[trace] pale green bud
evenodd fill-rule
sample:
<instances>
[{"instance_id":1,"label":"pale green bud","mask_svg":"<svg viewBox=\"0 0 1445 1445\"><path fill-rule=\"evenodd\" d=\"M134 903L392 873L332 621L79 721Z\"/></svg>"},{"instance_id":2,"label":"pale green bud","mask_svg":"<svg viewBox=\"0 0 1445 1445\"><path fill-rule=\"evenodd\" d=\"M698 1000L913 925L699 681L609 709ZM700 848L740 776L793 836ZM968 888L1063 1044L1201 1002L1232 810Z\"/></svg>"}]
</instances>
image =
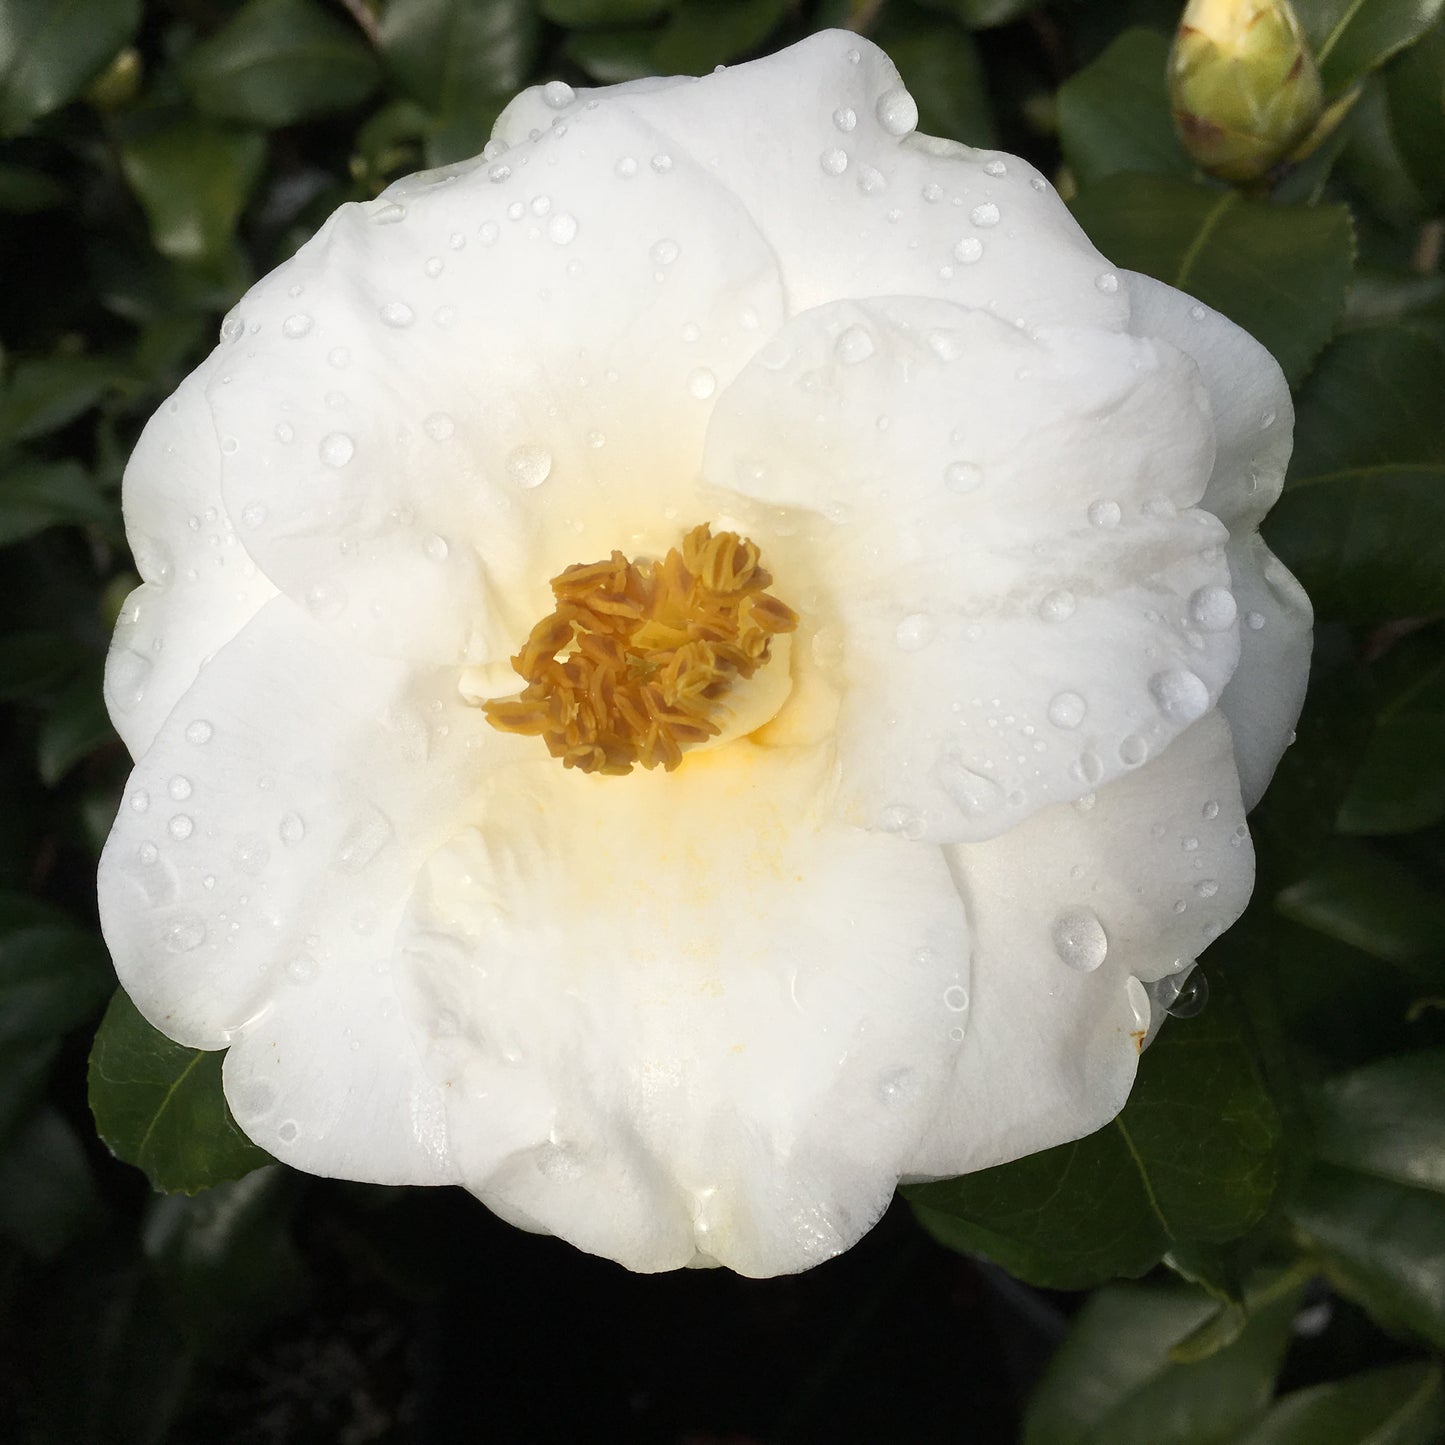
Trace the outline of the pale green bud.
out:
<instances>
[{"instance_id":1,"label":"pale green bud","mask_svg":"<svg viewBox=\"0 0 1445 1445\"><path fill-rule=\"evenodd\" d=\"M1236 182L1258 182L1284 160L1293 159L1320 119L1323 93L1319 74L1289 0L1190 0L1182 18L1169 62L1169 85L1174 122L1189 154L1209 173Z\"/></svg>"}]
</instances>

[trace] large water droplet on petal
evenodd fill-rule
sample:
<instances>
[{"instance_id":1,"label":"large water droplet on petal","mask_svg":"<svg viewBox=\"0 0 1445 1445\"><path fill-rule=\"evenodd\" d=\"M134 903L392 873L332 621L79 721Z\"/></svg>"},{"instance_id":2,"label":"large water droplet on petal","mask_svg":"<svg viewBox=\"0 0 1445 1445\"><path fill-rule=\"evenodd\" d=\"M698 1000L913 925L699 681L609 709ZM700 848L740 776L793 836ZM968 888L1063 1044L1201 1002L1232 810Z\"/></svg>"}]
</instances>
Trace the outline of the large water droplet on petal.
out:
<instances>
[{"instance_id":1,"label":"large water droplet on petal","mask_svg":"<svg viewBox=\"0 0 1445 1445\"><path fill-rule=\"evenodd\" d=\"M906 89L898 88L886 92L877 101L875 111L879 123L888 134L895 136L903 136L916 128L918 121L917 105Z\"/></svg>"},{"instance_id":2,"label":"large water droplet on petal","mask_svg":"<svg viewBox=\"0 0 1445 1445\"><path fill-rule=\"evenodd\" d=\"M1087 907L1076 907L1065 910L1058 915L1051 930L1051 937L1055 950L1062 961L1071 968L1083 972L1090 972L1098 968L1107 957L1108 941L1104 929L1095 913Z\"/></svg>"},{"instance_id":3,"label":"large water droplet on petal","mask_svg":"<svg viewBox=\"0 0 1445 1445\"><path fill-rule=\"evenodd\" d=\"M507 458L507 472L519 486L530 489L541 485L551 474L553 459L551 453L545 448L531 444L525 444L514 449Z\"/></svg>"},{"instance_id":4,"label":"large water droplet on petal","mask_svg":"<svg viewBox=\"0 0 1445 1445\"><path fill-rule=\"evenodd\" d=\"M1189 599L1189 614L1196 626L1209 631L1221 631L1232 625L1237 615L1237 605L1233 594L1224 586L1206 586L1195 591Z\"/></svg>"},{"instance_id":5,"label":"large water droplet on petal","mask_svg":"<svg viewBox=\"0 0 1445 1445\"><path fill-rule=\"evenodd\" d=\"M1160 711L1172 721L1185 724L1195 721L1208 711L1210 703L1208 687L1194 672L1183 669L1173 669L1156 674L1149 680L1149 690Z\"/></svg>"}]
</instances>

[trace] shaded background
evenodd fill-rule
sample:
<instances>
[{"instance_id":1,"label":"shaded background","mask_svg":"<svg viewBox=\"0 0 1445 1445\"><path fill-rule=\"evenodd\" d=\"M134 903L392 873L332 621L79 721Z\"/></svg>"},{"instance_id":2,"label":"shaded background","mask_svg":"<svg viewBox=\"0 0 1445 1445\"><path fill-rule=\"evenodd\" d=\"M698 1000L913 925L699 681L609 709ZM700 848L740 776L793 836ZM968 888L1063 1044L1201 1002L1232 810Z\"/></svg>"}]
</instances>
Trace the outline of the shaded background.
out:
<instances>
[{"instance_id":1,"label":"shaded background","mask_svg":"<svg viewBox=\"0 0 1445 1445\"><path fill-rule=\"evenodd\" d=\"M1445 40L1439 0L1300 0L1328 100L1356 97L1345 121L1306 159L1242 190L1205 178L1173 136L1163 75L1179 5L1161 0L815 0L0 0L0 568L0 728L0 1440L25 1442L720 1441L1029 1441L1033 1445L1419 1445L1443 1438L1439 1356L1445 1341L1445 397ZM1109 258L1182 286L1252 330L1281 358L1300 407L1296 461L1265 535L1306 584L1321 614L1316 667L1298 739L1255 818L1261 880L1248 916L1212 949L1147 1056L1121 1128L970 1179L914 1191L849 1255L798 1278L753 1282L714 1272L646 1278L503 1226L460 1192L387 1190L309 1179L276 1166L234 1134L219 1099L217 1063L160 1040L119 997L95 925L93 871L129 765L99 702L109 627L136 577L119 521L120 472L143 421L212 344L221 315L345 200L371 198L396 175L474 154L507 97L536 78L588 84L713 68L843 23L883 43L918 99L923 130L1024 154L1046 171ZM86 1062L100 1034L93 1119Z\"/></svg>"}]
</instances>

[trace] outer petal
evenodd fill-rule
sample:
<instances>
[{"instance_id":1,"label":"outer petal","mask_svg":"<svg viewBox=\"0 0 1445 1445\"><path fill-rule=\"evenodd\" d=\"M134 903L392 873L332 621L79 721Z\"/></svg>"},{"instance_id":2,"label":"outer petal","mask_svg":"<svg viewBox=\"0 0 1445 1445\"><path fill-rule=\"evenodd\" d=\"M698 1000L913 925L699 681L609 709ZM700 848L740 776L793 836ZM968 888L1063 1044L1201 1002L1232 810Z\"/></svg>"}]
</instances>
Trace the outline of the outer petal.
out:
<instances>
[{"instance_id":1,"label":"outer petal","mask_svg":"<svg viewBox=\"0 0 1445 1445\"><path fill-rule=\"evenodd\" d=\"M1232 726L1244 798L1250 808L1260 799L1290 738L1304 700L1312 642L1312 609L1302 588L1254 531L1279 495L1291 448L1293 407L1284 375L1268 352L1240 328L1180 292L1139 274L1123 273L1132 303L1130 326L1136 334L1161 338L1192 356L1209 391L1218 438L1215 468L1202 504L1224 521L1232 533L1228 556L1235 598L1216 597L1210 609L1217 616L1237 611L1242 621L1240 664L1219 705Z\"/></svg>"},{"instance_id":2,"label":"outer petal","mask_svg":"<svg viewBox=\"0 0 1445 1445\"><path fill-rule=\"evenodd\" d=\"M946 1177L991 1166L1083 1136L1110 1120L1125 1103L1150 1020L1150 1002L1142 983L1181 969L1244 910L1253 882L1253 858L1235 779L1228 728L1212 714L1179 737L1160 758L1079 803L1045 810L996 840L948 849L971 922L973 986L968 1035L947 1100L905 1172L914 1177Z\"/></svg>"},{"instance_id":3,"label":"outer petal","mask_svg":"<svg viewBox=\"0 0 1445 1445\"><path fill-rule=\"evenodd\" d=\"M239 544L220 494L220 456L205 394L205 366L192 374L147 425L128 464L124 481L124 510L127 532L143 582L123 606L106 664L106 698L113 723L134 757L147 749L167 714L194 680L202 663L238 631L275 590Z\"/></svg>"},{"instance_id":4,"label":"outer petal","mask_svg":"<svg viewBox=\"0 0 1445 1445\"><path fill-rule=\"evenodd\" d=\"M817 308L789 324L724 395L709 433L706 479L752 502L759 535L798 534L764 546L780 577L812 568L820 615L836 623L842 805L849 822L940 842L993 836L1045 805L1077 796L1153 756L1215 703L1238 658L1235 628L1199 625L1193 600L1227 585L1220 524L1196 508L1214 460L1207 402L1188 359L1167 346L1106 332L1041 330L1031 337L983 313L911 298Z\"/></svg>"},{"instance_id":5,"label":"outer petal","mask_svg":"<svg viewBox=\"0 0 1445 1445\"><path fill-rule=\"evenodd\" d=\"M826 750L763 749L744 741L688 758L675 774L604 778L565 774L549 761L516 765L492 775L484 826L458 839L428 866L406 945L415 991L412 1007L437 1077L446 1083L451 1140L468 1186L504 1215L645 1271L714 1261L755 1276L801 1269L847 1248L879 1217L952 1069L966 997L968 940L963 911L939 852L827 824L817 804L830 767Z\"/></svg>"},{"instance_id":6,"label":"outer petal","mask_svg":"<svg viewBox=\"0 0 1445 1445\"><path fill-rule=\"evenodd\" d=\"M344 207L310 245L246 296L232 321L235 339L210 388L224 455L223 486L252 553L281 588L356 645L387 654L447 662L505 657L548 605L547 578L592 548L628 544L627 532L663 526L662 508L693 482L711 400L781 318L781 290L771 253L736 200L684 157L664 173L647 164L651 137L624 111L586 113L488 168L452 172L371 205ZM641 158L619 171L621 153Z\"/></svg>"},{"instance_id":7,"label":"outer petal","mask_svg":"<svg viewBox=\"0 0 1445 1445\"><path fill-rule=\"evenodd\" d=\"M792 313L832 300L896 294L937 296L992 310L1009 321L1123 326L1126 305L1116 277L1039 173L1024 161L914 134L917 110L889 59L874 45L847 31L830 31L811 36L779 54L691 81L583 92L553 111L545 87L520 96L498 121L497 139L512 144L553 121L568 124L591 104L624 109L656 132L655 156L676 164L691 158L737 195L777 253Z\"/></svg>"},{"instance_id":8,"label":"outer petal","mask_svg":"<svg viewBox=\"0 0 1445 1445\"><path fill-rule=\"evenodd\" d=\"M233 1046L225 1069L229 1096L242 1127L279 1156L315 1172L434 1183L445 1162L438 1145L436 1096L420 1071L387 976L395 927L422 859L458 826L468 799L465 740L480 724L453 691L394 663L339 652L289 600L276 597L207 667L138 765L99 870L102 921L121 981L144 1014L174 1039L199 1047Z\"/></svg>"}]
</instances>

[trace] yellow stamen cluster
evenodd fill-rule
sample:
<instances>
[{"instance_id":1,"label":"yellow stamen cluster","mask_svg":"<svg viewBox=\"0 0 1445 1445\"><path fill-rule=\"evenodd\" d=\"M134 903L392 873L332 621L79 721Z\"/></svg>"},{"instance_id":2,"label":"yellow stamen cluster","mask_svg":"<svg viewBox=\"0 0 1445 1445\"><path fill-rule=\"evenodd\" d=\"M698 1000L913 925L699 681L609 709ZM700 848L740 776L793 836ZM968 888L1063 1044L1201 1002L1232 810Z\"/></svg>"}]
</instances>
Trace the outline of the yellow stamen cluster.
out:
<instances>
[{"instance_id":1,"label":"yellow stamen cluster","mask_svg":"<svg viewBox=\"0 0 1445 1445\"><path fill-rule=\"evenodd\" d=\"M489 722L500 731L542 737L551 755L586 773L628 774L634 767L676 769L686 747L720 734L714 711L736 681L749 678L769 659L771 637L797 628L797 614L766 590L774 579L761 565L758 546L728 530L715 535L705 523L686 534L681 551L673 547L660 562L632 561L615 549L608 560L570 566L550 582L558 606L535 626L511 665L527 684L518 697L483 703Z\"/></svg>"}]
</instances>

